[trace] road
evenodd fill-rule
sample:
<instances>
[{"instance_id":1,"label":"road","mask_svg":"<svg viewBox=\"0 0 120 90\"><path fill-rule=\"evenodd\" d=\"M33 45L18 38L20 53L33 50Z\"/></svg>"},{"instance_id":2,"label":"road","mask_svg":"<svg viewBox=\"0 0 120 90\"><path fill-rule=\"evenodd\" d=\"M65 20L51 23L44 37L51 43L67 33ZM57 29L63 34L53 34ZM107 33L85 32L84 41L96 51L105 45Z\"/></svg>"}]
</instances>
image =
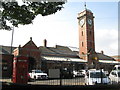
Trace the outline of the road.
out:
<instances>
[{"instance_id":1,"label":"road","mask_svg":"<svg viewBox=\"0 0 120 90\"><path fill-rule=\"evenodd\" d=\"M76 78L70 79L60 79L62 80L58 79L54 79L50 80L51 79L45 80L38 80L30 82L28 82L28 84L32 84L43 85L61 85L59 84L64 85L84 85L84 78L80 77Z\"/></svg>"}]
</instances>

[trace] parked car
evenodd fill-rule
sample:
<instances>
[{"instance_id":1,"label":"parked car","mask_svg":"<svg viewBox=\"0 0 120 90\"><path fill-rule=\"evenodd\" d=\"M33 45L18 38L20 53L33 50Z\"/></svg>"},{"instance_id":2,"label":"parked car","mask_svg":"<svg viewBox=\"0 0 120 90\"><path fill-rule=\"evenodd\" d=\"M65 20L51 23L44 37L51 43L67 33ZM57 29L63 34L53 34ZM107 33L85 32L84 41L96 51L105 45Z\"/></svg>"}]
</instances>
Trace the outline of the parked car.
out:
<instances>
[{"instance_id":1,"label":"parked car","mask_svg":"<svg viewBox=\"0 0 120 90\"><path fill-rule=\"evenodd\" d=\"M64 68L62 69L61 70L61 78L73 78L73 71L69 69L65 68Z\"/></svg>"},{"instance_id":2,"label":"parked car","mask_svg":"<svg viewBox=\"0 0 120 90\"><path fill-rule=\"evenodd\" d=\"M74 70L73 73L73 77L76 77L78 74L78 72Z\"/></svg>"},{"instance_id":3,"label":"parked car","mask_svg":"<svg viewBox=\"0 0 120 90\"><path fill-rule=\"evenodd\" d=\"M73 77L84 77L85 75L85 74L84 70L80 70L78 71L74 70L73 73Z\"/></svg>"},{"instance_id":4,"label":"parked car","mask_svg":"<svg viewBox=\"0 0 120 90\"><path fill-rule=\"evenodd\" d=\"M120 65L115 65L113 69L111 70L120 70Z\"/></svg>"},{"instance_id":5,"label":"parked car","mask_svg":"<svg viewBox=\"0 0 120 90\"><path fill-rule=\"evenodd\" d=\"M85 76L85 83L86 85L90 85L103 84L110 84L110 79L106 76L104 72L100 70L88 70L87 74Z\"/></svg>"},{"instance_id":6,"label":"parked car","mask_svg":"<svg viewBox=\"0 0 120 90\"><path fill-rule=\"evenodd\" d=\"M36 79L34 80L39 79L48 79L48 77L47 73L42 72L44 71L38 70L32 70L32 72L31 70L29 74L31 79Z\"/></svg>"},{"instance_id":7,"label":"parked car","mask_svg":"<svg viewBox=\"0 0 120 90\"><path fill-rule=\"evenodd\" d=\"M73 77L79 77L81 73L75 70L73 72Z\"/></svg>"},{"instance_id":8,"label":"parked car","mask_svg":"<svg viewBox=\"0 0 120 90\"><path fill-rule=\"evenodd\" d=\"M80 70L78 71L82 74L80 75L84 77L86 74L86 70Z\"/></svg>"},{"instance_id":9,"label":"parked car","mask_svg":"<svg viewBox=\"0 0 120 90\"><path fill-rule=\"evenodd\" d=\"M120 83L120 65L115 65L109 75L110 81L111 79L111 84L116 84Z\"/></svg>"},{"instance_id":10,"label":"parked car","mask_svg":"<svg viewBox=\"0 0 120 90\"><path fill-rule=\"evenodd\" d=\"M110 81L111 79L111 84L119 84L120 82L120 70L112 70L109 75Z\"/></svg>"}]
</instances>

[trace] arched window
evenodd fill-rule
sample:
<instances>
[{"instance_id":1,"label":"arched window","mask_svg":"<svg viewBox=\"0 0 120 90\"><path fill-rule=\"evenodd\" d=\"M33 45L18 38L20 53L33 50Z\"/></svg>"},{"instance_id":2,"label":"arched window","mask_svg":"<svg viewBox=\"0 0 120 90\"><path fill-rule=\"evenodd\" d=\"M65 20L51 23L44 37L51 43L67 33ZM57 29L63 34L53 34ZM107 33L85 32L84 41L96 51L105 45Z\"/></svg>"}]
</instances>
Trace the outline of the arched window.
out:
<instances>
[{"instance_id":1,"label":"arched window","mask_svg":"<svg viewBox=\"0 0 120 90\"><path fill-rule=\"evenodd\" d=\"M82 46L83 48L84 44L82 41Z\"/></svg>"},{"instance_id":2,"label":"arched window","mask_svg":"<svg viewBox=\"0 0 120 90\"><path fill-rule=\"evenodd\" d=\"M82 37L84 35L82 30Z\"/></svg>"},{"instance_id":3,"label":"arched window","mask_svg":"<svg viewBox=\"0 0 120 90\"><path fill-rule=\"evenodd\" d=\"M81 53L84 55L84 52Z\"/></svg>"}]
</instances>

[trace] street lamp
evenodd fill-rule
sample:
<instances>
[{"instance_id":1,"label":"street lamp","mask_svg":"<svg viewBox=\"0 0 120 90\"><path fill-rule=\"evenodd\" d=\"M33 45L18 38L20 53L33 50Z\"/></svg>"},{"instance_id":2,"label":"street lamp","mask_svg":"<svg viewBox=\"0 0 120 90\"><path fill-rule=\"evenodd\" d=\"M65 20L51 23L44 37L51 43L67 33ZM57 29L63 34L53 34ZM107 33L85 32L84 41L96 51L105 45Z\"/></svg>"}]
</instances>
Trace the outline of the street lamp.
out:
<instances>
[{"instance_id":1,"label":"street lamp","mask_svg":"<svg viewBox=\"0 0 120 90\"><path fill-rule=\"evenodd\" d=\"M11 53L12 55L12 51L13 39L14 31L14 27L13 25L12 33L11 44Z\"/></svg>"}]
</instances>

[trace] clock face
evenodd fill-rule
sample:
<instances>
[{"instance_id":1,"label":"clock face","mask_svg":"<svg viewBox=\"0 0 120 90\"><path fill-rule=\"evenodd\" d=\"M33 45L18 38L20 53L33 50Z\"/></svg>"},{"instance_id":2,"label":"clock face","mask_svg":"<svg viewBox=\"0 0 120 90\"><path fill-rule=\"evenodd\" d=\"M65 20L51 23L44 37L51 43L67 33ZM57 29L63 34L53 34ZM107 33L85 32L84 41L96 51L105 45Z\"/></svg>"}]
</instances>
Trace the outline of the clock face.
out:
<instances>
[{"instance_id":1,"label":"clock face","mask_svg":"<svg viewBox=\"0 0 120 90\"><path fill-rule=\"evenodd\" d=\"M90 19L88 19L88 24L91 25L92 25L92 20Z\"/></svg>"},{"instance_id":2,"label":"clock face","mask_svg":"<svg viewBox=\"0 0 120 90\"><path fill-rule=\"evenodd\" d=\"M80 20L79 24L81 25L79 26L83 26L84 24L84 19Z\"/></svg>"}]
</instances>

